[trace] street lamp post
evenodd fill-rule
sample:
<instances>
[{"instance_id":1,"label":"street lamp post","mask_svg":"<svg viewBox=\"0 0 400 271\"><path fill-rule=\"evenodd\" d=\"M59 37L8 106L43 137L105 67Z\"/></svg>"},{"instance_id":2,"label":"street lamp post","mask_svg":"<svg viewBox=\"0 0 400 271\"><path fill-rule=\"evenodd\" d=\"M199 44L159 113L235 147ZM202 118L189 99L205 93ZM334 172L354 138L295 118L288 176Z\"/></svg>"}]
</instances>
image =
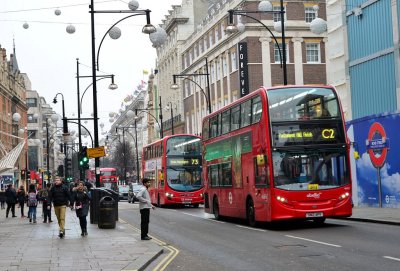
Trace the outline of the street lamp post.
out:
<instances>
[{"instance_id":1,"label":"street lamp post","mask_svg":"<svg viewBox=\"0 0 400 271\"><path fill-rule=\"evenodd\" d=\"M174 120L173 111L173 107L172 102L168 102L167 105L167 111L169 106L171 118L171 134L174 135Z\"/></svg>"},{"instance_id":2,"label":"street lamp post","mask_svg":"<svg viewBox=\"0 0 400 271\"><path fill-rule=\"evenodd\" d=\"M53 103L56 104L57 102L57 96L60 95L62 96L62 109L63 125L63 132L64 136L67 136L68 134L68 129L67 118L65 116L65 110L64 97L62 93L57 93L53 99Z\"/></svg>"},{"instance_id":3,"label":"street lamp post","mask_svg":"<svg viewBox=\"0 0 400 271\"><path fill-rule=\"evenodd\" d=\"M81 97L80 92L80 81L79 83L80 78L92 78L92 76L80 76L79 71L79 58L77 58L77 77L76 75L77 81L77 89L78 117L78 132L79 148L79 152L81 152L82 148L82 142L81 121L82 105L82 101L85 94L89 87L93 85L93 83L89 84L84 91ZM96 82L107 78L111 78L111 84L109 85L109 89L114 90L118 88L118 87L114 82L114 75L113 74L109 75L100 75L95 77L99 77L96 81ZM82 169L83 168L79 168L80 174L80 179L83 180L84 178L84 173ZM93 139L92 141L92 148L93 146Z\"/></svg>"},{"instance_id":4,"label":"street lamp post","mask_svg":"<svg viewBox=\"0 0 400 271\"><path fill-rule=\"evenodd\" d=\"M141 181L140 180L139 177L140 179L140 172L139 161L138 150L138 146L137 129L137 118L135 118L134 121L135 136L135 140L136 156L136 166L137 178L137 182Z\"/></svg>"},{"instance_id":5,"label":"street lamp post","mask_svg":"<svg viewBox=\"0 0 400 271\"><path fill-rule=\"evenodd\" d=\"M146 34L150 34L155 32L156 28L150 23L150 10L136 10L133 6L131 10L114 10L94 11L94 0L91 0L90 8L91 20L91 42L92 64L92 69L93 91L93 111L94 133L94 142L95 148L99 147L98 122L97 94L96 73L96 67L98 66L96 62L95 25L94 17L95 13L133 13L133 15L130 15L117 22L118 23L125 19L126 19L135 15L146 15L146 24L141 31ZM100 162L99 158L95 158L95 166L96 182L96 186L99 187L100 185L100 172L99 165L100 167ZM97 58L100 51L101 43L97 53ZM111 28L107 31L108 33ZM116 25L114 23L113 27Z\"/></svg>"},{"instance_id":6,"label":"street lamp post","mask_svg":"<svg viewBox=\"0 0 400 271\"><path fill-rule=\"evenodd\" d=\"M130 127L122 127L118 126L114 129L116 130L116 134L119 135L118 132L118 130L122 130L122 134L123 140L122 145L123 143L123 155L124 173L124 181L126 185L127 183L127 167L126 162L127 164L126 157L126 151L125 134L125 129L132 128Z\"/></svg>"},{"instance_id":7,"label":"street lamp post","mask_svg":"<svg viewBox=\"0 0 400 271\"><path fill-rule=\"evenodd\" d=\"M62 96L62 103L63 129L63 135L65 141L69 133L68 132L68 124L67 119L65 116L65 110L64 97L62 93L57 93L54 98L53 101L54 104L58 103L57 102L57 96L60 95ZM65 160L65 164L64 177L66 180L68 176L67 169L67 165L68 159L66 155ZM66 153L67 149L66 150L66 146L64 143L64 153Z\"/></svg>"},{"instance_id":8,"label":"street lamp post","mask_svg":"<svg viewBox=\"0 0 400 271\"><path fill-rule=\"evenodd\" d=\"M287 79L286 53L285 29L284 16L285 12L284 9L283 0L280 0L280 11L273 11L273 5L268 1L261 1L258 6L258 11L240 10L228 10L229 15L228 22L227 33L232 33L237 31L237 27L234 24L233 19L233 15L240 15L254 20L261 24L265 28L266 28L273 38L278 48L280 56L281 62L281 66L283 70L283 84L286 85L288 84ZM280 13L280 22L282 37L282 48L281 48L275 36L269 28L263 23L259 20L249 15L249 13Z\"/></svg>"},{"instance_id":9,"label":"street lamp post","mask_svg":"<svg viewBox=\"0 0 400 271\"><path fill-rule=\"evenodd\" d=\"M47 179L49 183L50 181L50 172L49 167L50 159L50 154L49 137L49 132L48 121L48 117L46 117L46 147L47 157L46 161L47 167ZM46 185L43 178L42 179L42 187L45 188L46 186Z\"/></svg>"},{"instance_id":10,"label":"street lamp post","mask_svg":"<svg viewBox=\"0 0 400 271\"><path fill-rule=\"evenodd\" d=\"M211 101L209 76L208 67L208 62L207 58L205 58L206 62L206 73L183 74L174 74L173 77L173 85L171 85L171 89L177 89L180 87L177 85L176 78L183 78L192 82L196 84L200 89L205 97L207 104L209 113L210 115L212 111L211 106ZM205 92L203 88L195 81L190 78L191 76L195 77L196 76L206 76L207 84L207 95Z\"/></svg>"}]
</instances>

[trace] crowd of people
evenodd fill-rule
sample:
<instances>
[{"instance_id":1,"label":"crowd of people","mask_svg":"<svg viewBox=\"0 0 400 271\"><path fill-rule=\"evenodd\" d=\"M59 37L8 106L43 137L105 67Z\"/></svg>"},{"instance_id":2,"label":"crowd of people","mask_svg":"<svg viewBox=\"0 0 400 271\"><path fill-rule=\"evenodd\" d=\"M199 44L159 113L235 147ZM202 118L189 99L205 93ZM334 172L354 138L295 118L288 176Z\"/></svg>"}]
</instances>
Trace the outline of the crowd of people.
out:
<instances>
[{"instance_id":1,"label":"crowd of people","mask_svg":"<svg viewBox=\"0 0 400 271\"><path fill-rule=\"evenodd\" d=\"M59 237L62 238L65 236L65 219L67 206L75 211L80 223L82 237L88 235L87 228L87 217L89 210L91 197L90 190L92 186L89 182L76 182L70 187L63 183L60 177L56 177L52 186L49 182L44 189L38 190L34 184L30 184L27 193L23 185L20 186L17 192L12 184L8 185L5 191L0 191L0 197L1 209L5 209L5 203L7 204L6 213L6 218L8 218L11 211L11 216L16 218L15 207L18 203L21 213L21 218L25 218L24 207L25 203L28 207L28 213L29 223L37 223L37 206L42 202L42 207L43 223L52 222L51 215L51 210L53 206L59 228ZM148 236L150 217L150 210L156 208L151 203L150 196L148 190L150 183L150 179L143 178L143 186L136 196L139 202L139 208L141 216L141 240L149 240L152 238Z\"/></svg>"},{"instance_id":2,"label":"crowd of people","mask_svg":"<svg viewBox=\"0 0 400 271\"><path fill-rule=\"evenodd\" d=\"M15 189L13 184L8 184L5 190L0 192L0 197L1 209L6 209L6 218L13 217L17 217L16 212L16 205L20 210L21 218L28 218L30 223L37 223L37 208L41 202L42 210L43 223L49 223L53 222L51 216L53 207L59 227L59 237L62 238L65 236L65 224L66 208L68 207L75 211L80 223L82 237L88 235L87 228L87 217L89 210L91 197L89 191L91 187L90 183L80 182L75 182L73 186L69 187L63 182L60 177L55 177L53 184L48 183L43 189L38 190L35 184L30 184L27 191L23 185L19 186L18 190ZM28 208L27 216L25 216L25 206L29 207Z\"/></svg>"}]
</instances>

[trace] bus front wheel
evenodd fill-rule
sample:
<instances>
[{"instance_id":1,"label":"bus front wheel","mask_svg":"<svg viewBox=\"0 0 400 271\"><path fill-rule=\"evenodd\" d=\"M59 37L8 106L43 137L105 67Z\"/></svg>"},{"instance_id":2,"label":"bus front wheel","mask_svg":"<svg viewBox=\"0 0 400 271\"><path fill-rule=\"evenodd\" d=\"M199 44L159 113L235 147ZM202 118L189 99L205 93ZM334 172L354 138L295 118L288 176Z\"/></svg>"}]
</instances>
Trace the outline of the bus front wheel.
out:
<instances>
[{"instance_id":1,"label":"bus front wheel","mask_svg":"<svg viewBox=\"0 0 400 271\"><path fill-rule=\"evenodd\" d=\"M247 223L251 226L253 227L256 226L255 212L254 208L254 204L252 200L253 199L251 199L247 201L246 212Z\"/></svg>"},{"instance_id":2,"label":"bus front wheel","mask_svg":"<svg viewBox=\"0 0 400 271\"><path fill-rule=\"evenodd\" d=\"M218 220L220 219L219 208L218 202L217 198L214 198L213 205L213 211L215 219Z\"/></svg>"}]
</instances>

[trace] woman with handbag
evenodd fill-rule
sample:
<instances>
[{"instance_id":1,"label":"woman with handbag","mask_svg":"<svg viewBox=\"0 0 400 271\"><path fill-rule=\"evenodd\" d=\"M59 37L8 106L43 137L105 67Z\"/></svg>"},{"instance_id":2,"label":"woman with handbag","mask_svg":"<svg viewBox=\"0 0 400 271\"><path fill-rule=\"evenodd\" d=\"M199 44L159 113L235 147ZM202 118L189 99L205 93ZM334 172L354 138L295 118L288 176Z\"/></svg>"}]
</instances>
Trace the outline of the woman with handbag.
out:
<instances>
[{"instance_id":1,"label":"woman with handbag","mask_svg":"<svg viewBox=\"0 0 400 271\"><path fill-rule=\"evenodd\" d=\"M89 209L90 203L90 194L89 194L85 185L84 182L79 182L78 186L74 188L73 189L73 194L72 198L71 209L75 209L77 217L79 218L81 230L82 231L81 236L83 236L88 235L87 228L87 217Z\"/></svg>"}]
</instances>

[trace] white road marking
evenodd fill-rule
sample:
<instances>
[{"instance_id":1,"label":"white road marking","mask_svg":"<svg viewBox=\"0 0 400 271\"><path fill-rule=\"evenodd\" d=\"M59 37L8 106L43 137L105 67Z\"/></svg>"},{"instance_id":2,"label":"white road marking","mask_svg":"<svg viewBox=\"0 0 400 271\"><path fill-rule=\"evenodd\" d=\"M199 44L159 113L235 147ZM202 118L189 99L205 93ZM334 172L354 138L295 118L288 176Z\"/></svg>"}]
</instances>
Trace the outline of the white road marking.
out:
<instances>
[{"instance_id":1,"label":"white road marking","mask_svg":"<svg viewBox=\"0 0 400 271\"><path fill-rule=\"evenodd\" d=\"M383 256L383 258L390 259L391 260L400 261L400 258L397 258L389 256Z\"/></svg>"},{"instance_id":2,"label":"white road marking","mask_svg":"<svg viewBox=\"0 0 400 271\"><path fill-rule=\"evenodd\" d=\"M207 217L196 215L190 213L184 212L180 212L182 213L186 215L187 215L203 219L215 222L221 223L225 223L225 222L213 219L211 219L211 216Z\"/></svg>"},{"instance_id":3,"label":"white road marking","mask_svg":"<svg viewBox=\"0 0 400 271\"><path fill-rule=\"evenodd\" d=\"M235 225L238 227L247 229L255 231L266 232L266 230L259 229L245 226L239 225Z\"/></svg>"},{"instance_id":4,"label":"white road marking","mask_svg":"<svg viewBox=\"0 0 400 271\"><path fill-rule=\"evenodd\" d=\"M322 242L310 239L299 237L289 235L285 235L286 237L298 239L302 240L316 243L325 245L329 246L338 247L342 247L342 246L334 244L326 243L327 242Z\"/></svg>"}]
</instances>

